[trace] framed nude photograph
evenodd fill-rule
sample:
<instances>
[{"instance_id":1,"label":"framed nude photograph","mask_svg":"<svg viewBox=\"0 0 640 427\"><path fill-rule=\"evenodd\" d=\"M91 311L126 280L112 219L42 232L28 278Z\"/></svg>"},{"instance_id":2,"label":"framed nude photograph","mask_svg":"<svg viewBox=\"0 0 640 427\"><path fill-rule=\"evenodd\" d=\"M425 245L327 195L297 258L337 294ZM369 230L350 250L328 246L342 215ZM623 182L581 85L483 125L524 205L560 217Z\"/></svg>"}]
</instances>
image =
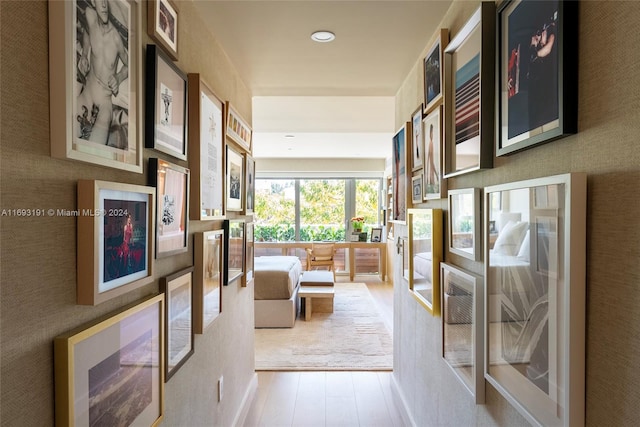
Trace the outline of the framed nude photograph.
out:
<instances>
[{"instance_id":1,"label":"framed nude photograph","mask_svg":"<svg viewBox=\"0 0 640 427\"><path fill-rule=\"evenodd\" d=\"M49 2L49 46L51 155L57 158L77 160L139 173L143 172L143 153L141 121L142 90L141 75L140 2L132 0L119 0L92 2L86 1L53 1Z\"/></svg>"},{"instance_id":2,"label":"framed nude photograph","mask_svg":"<svg viewBox=\"0 0 640 427\"><path fill-rule=\"evenodd\" d=\"M423 106L422 104L416 109L412 115L412 140L411 138L412 143L411 147L412 171L416 171L422 169L424 161L424 140L423 129L421 125L423 116Z\"/></svg>"},{"instance_id":3,"label":"framed nude photograph","mask_svg":"<svg viewBox=\"0 0 640 427\"><path fill-rule=\"evenodd\" d=\"M227 211L243 211L244 165L244 156L229 145L227 145L226 164L226 207Z\"/></svg>"},{"instance_id":4,"label":"framed nude photograph","mask_svg":"<svg viewBox=\"0 0 640 427\"><path fill-rule=\"evenodd\" d=\"M438 105L422 120L422 125L425 142L425 165L423 169L424 177L424 199L427 200L445 198L447 188L446 181L443 177L443 153L442 146L443 142L442 123L442 106Z\"/></svg>"}]
</instances>

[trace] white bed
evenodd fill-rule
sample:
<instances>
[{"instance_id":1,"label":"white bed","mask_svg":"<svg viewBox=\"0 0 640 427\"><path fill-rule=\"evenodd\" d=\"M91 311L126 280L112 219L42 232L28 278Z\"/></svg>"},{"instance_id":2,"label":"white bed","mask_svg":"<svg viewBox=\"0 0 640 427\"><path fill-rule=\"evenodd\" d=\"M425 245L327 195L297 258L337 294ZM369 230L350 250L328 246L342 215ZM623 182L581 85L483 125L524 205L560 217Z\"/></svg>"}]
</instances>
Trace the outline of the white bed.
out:
<instances>
[{"instance_id":1,"label":"white bed","mask_svg":"<svg viewBox=\"0 0 640 427\"><path fill-rule=\"evenodd\" d=\"M265 256L254 258L254 298L255 328L262 328L293 327L298 310L297 294L299 287L299 280L303 269L299 258L292 256Z\"/></svg>"}]
</instances>

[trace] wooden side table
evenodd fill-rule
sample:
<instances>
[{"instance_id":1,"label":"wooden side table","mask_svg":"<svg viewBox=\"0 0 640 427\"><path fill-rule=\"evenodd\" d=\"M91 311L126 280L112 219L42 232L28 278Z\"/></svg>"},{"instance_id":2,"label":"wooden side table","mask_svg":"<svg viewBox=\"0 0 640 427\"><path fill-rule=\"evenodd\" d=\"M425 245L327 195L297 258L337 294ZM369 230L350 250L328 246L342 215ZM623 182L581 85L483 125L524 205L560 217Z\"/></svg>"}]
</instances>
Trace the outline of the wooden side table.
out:
<instances>
[{"instance_id":1,"label":"wooden side table","mask_svg":"<svg viewBox=\"0 0 640 427\"><path fill-rule=\"evenodd\" d=\"M316 312L333 313L334 286L301 286L298 293L298 296L305 299L305 321L309 321L311 319L312 309L312 303Z\"/></svg>"}]
</instances>

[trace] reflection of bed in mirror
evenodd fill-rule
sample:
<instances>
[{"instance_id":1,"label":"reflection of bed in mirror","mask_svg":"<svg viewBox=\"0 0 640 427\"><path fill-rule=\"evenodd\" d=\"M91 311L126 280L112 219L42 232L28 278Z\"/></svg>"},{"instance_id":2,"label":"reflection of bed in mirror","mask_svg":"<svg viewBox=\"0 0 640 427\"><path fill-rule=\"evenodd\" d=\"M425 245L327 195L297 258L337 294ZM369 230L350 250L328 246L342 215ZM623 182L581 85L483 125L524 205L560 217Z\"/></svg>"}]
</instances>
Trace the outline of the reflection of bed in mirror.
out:
<instances>
[{"instance_id":1,"label":"reflection of bed in mirror","mask_svg":"<svg viewBox=\"0 0 640 427\"><path fill-rule=\"evenodd\" d=\"M489 305L490 365L510 365L533 383L544 393L549 393L549 382L550 364L555 363L555 356L550 354L549 337L548 333L550 317L549 296L549 288L553 281L547 270L541 273L539 265L553 263L548 252L540 251L536 244L538 239L531 239L531 231L539 229L535 217L532 224L519 220L520 214L515 219L511 213L512 219L502 222L496 241L489 252L488 291Z\"/></svg>"}]
</instances>

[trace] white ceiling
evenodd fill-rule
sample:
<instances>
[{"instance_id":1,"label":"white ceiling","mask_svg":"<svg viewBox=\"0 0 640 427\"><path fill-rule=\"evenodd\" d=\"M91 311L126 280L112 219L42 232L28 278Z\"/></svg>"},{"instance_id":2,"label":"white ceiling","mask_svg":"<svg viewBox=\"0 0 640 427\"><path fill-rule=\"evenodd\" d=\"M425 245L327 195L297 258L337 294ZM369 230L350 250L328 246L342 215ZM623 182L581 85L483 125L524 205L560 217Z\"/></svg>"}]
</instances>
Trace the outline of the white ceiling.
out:
<instances>
[{"instance_id":1,"label":"white ceiling","mask_svg":"<svg viewBox=\"0 0 640 427\"><path fill-rule=\"evenodd\" d=\"M253 103L254 157L301 157L384 158L390 155L390 138L394 131L394 96L429 41L450 4L450 0L332 1L296 0L292 1L242 0L212 1L194 0L195 5L255 98ZM336 40L330 43L315 43L309 37L314 30L328 30L336 33ZM295 138L284 138L284 134L293 134Z\"/></svg>"}]
</instances>

